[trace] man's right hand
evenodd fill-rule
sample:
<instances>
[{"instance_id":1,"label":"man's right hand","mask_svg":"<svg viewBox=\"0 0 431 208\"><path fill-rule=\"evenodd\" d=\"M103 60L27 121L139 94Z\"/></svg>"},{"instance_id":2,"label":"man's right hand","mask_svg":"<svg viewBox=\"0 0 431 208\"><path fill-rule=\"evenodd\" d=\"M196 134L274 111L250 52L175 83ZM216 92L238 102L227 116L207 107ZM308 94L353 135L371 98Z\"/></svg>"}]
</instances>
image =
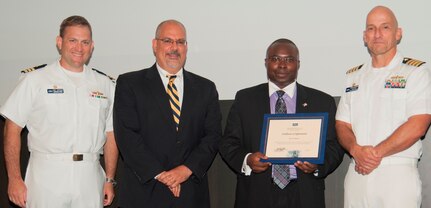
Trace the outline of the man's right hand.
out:
<instances>
[{"instance_id":1,"label":"man's right hand","mask_svg":"<svg viewBox=\"0 0 431 208\"><path fill-rule=\"evenodd\" d=\"M247 157L247 165L251 168L253 172L258 173L265 171L272 164L269 162L261 162L260 159L268 159L268 157L264 155L260 152L256 152L251 154Z\"/></svg>"},{"instance_id":2,"label":"man's right hand","mask_svg":"<svg viewBox=\"0 0 431 208\"><path fill-rule=\"evenodd\" d=\"M168 172L164 171L160 173L156 176L156 178L155 179L161 183L167 186L174 196L178 198L180 195L181 188L181 184L179 184L176 186L168 186L166 181L165 180L161 180L164 178L160 176L162 176Z\"/></svg>"},{"instance_id":3,"label":"man's right hand","mask_svg":"<svg viewBox=\"0 0 431 208\"><path fill-rule=\"evenodd\" d=\"M18 179L14 180L9 180L8 188L8 192L9 200L13 202L15 204L21 207L26 207L27 191L26 185L22 179Z\"/></svg>"},{"instance_id":4,"label":"man's right hand","mask_svg":"<svg viewBox=\"0 0 431 208\"><path fill-rule=\"evenodd\" d=\"M366 175L370 173L376 168L379 166L382 159L382 157L378 156L373 146L361 146L357 145L351 153L355 161L356 165L355 164L355 169L359 174Z\"/></svg>"}]
</instances>

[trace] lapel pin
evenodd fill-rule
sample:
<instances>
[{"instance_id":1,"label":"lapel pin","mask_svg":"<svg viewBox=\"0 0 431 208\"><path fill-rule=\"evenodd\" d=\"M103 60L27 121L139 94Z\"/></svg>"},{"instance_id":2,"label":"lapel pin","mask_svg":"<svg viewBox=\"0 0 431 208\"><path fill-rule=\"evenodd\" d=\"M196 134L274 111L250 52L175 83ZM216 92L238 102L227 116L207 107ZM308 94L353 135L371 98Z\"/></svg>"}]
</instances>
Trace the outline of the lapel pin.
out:
<instances>
[{"instance_id":1,"label":"lapel pin","mask_svg":"<svg viewBox=\"0 0 431 208\"><path fill-rule=\"evenodd\" d=\"M302 105L303 107L307 107L309 105L307 103L303 103Z\"/></svg>"}]
</instances>

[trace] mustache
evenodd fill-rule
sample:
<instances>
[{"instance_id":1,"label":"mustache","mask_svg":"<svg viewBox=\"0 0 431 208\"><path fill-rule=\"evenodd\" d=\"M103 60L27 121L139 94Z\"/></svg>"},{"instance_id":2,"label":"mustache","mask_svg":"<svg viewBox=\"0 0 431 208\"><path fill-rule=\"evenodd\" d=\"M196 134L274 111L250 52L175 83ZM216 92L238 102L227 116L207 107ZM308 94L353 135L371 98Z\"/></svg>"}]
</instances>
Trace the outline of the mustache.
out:
<instances>
[{"instance_id":1,"label":"mustache","mask_svg":"<svg viewBox=\"0 0 431 208\"><path fill-rule=\"evenodd\" d=\"M171 51L166 54L168 55L173 55L180 56L180 53L176 50L172 51Z\"/></svg>"}]
</instances>

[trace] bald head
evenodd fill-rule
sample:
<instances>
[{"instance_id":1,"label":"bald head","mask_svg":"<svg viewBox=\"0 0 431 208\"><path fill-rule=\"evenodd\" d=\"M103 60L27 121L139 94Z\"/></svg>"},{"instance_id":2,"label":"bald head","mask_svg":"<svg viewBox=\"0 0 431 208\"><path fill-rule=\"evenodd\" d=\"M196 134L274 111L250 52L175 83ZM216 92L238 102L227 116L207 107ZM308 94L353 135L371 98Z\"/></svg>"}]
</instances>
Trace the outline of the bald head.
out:
<instances>
[{"instance_id":1,"label":"bald head","mask_svg":"<svg viewBox=\"0 0 431 208\"><path fill-rule=\"evenodd\" d=\"M175 25L180 26L183 30L186 35L186 30L184 25L180 22L176 20L170 19L172 20L166 20L162 22L158 25L157 30L156 28L155 38L160 38L160 34L162 30L165 25Z\"/></svg>"},{"instance_id":2,"label":"bald head","mask_svg":"<svg viewBox=\"0 0 431 208\"><path fill-rule=\"evenodd\" d=\"M385 66L390 63L390 62L397 52L397 45L400 41L402 37L402 29L398 27L398 23L396 18L393 12L389 8L382 6L376 6L368 13L366 21L366 25L365 30L363 34L363 39L373 60L373 67L381 67Z\"/></svg>"},{"instance_id":3,"label":"bald head","mask_svg":"<svg viewBox=\"0 0 431 208\"><path fill-rule=\"evenodd\" d=\"M366 21L366 26L368 26L371 21L376 18L384 18L396 28L398 28L398 22L392 10L387 7L383 6L376 6L368 13Z\"/></svg>"},{"instance_id":4,"label":"bald head","mask_svg":"<svg viewBox=\"0 0 431 208\"><path fill-rule=\"evenodd\" d=\"M279 38L281 39L278 39L273 42L268 46L267 51L267 56L268 58L268 54L271 48L272 48L276 45L281 44L291 45L295 48L299 55L299 51L295 43L292 41L288 39L283 38Z\"/></svg>"}]
</instances>

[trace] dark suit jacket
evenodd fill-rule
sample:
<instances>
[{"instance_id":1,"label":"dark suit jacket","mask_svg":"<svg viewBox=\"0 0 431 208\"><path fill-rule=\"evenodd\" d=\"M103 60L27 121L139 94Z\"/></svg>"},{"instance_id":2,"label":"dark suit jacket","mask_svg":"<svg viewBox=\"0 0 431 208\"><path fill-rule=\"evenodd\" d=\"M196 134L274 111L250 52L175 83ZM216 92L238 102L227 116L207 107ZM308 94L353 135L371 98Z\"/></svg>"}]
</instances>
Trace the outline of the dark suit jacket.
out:
<instances>
[{"instance_id":1,"label":"dark suit jacket","mask_svg":"<svg viewBox=\"0 0 431 208\"><path fill-rule=\"evenodd\" d=\"M220 146L220 152L223 158L236 173L237 177L236 196L235 207L260 208L265 208L270 207L269 199L272 188L278 188L271 181L271 167L264 172L257 174L252 172L251 176L245 176L241 171L242 164L247 153L259 152L261 132L262 128L263 116L270 113L270 104L268 87L268 83L266 83L245 89L238 92L229 114L224 134ZM297 94L296 113L323 112L329 112L329 117L324 164L318 166L319 173L317 177L312 174L306 174L297 168L298 178L296 182L299 189L300 202L303 208L320 208L325 207L324 196L324 178L329 174L335 170L342 161L344 152L341 148L336 139L335 126L335 115L336 107L334 99L329 95L314 89L297 84Z\"/></svg>"},{"instance_id":2,"label":"dark suit jacket","mask_svg":"<svg viewBox=\"0 0 431 208\"><path fill-rule=\"evenodd\" d=\"M114 110L114 130L117 142L124 164L124 168L119 186L120 206L128 208L149 207L194 207L198 208L209 207L208 182L206 174L218 150L218 144L221 137L221 114L218 101L218 95L214 83L204 78L184 70L184 89L179 128L177 133L168 96L155 64L150 68L124 74L119 76L116 87ZM169 170L180 165L185 165L193 172L192 176L181 185L180 198L175 198L166 186L154 179L155 176L163 171Z\"/></svg>"}]
</instances>

